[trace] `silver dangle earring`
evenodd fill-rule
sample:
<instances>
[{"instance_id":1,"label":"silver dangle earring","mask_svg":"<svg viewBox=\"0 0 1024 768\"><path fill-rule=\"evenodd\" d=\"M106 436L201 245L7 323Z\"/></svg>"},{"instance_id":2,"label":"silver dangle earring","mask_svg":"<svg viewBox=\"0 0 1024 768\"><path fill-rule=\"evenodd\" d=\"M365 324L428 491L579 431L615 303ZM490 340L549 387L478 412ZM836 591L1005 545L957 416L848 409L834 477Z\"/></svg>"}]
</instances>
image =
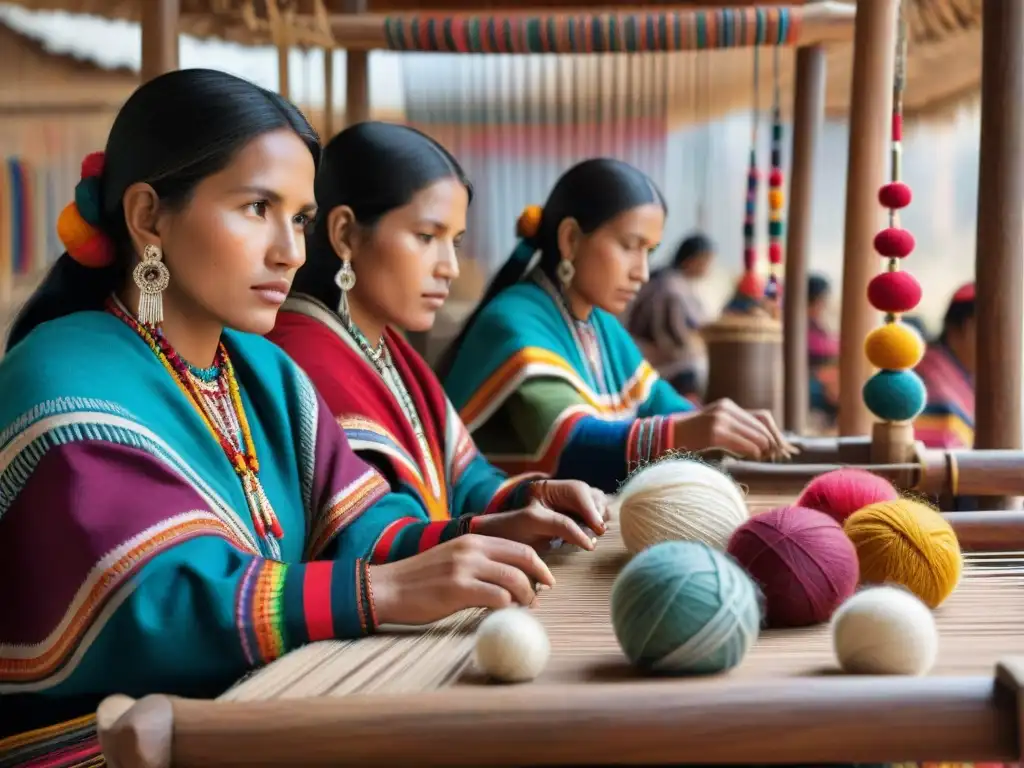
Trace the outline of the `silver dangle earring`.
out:
<instances>
[{"instance_id":1,"label":"silver dangle earring","mask_svg":"<svg viewBox=\"0 0 1024 768\"><path fill-rule=\"evenodd\" d=\"M356 276L349 259L345 259L335 277L335 282L340 291L338 310L339 313L346 321L349 317L348 293L356 283Z\"/></svg>"},{"instance_id":2,"label":"silver dangle earring","mask_svg":"<svg viewBox=\"0 0 1024 768\"><path fill-rule=\"evenodd\" d=\"M141 259L133 271L133 279L140 291L140 298L136 317L141 324L148 327L158 327L164 320L162 298L162 293L168 287L170 280L169 270L163 262L163 254L158 246L151 244L145 246Z\"/></svg>"},{"instance_id":3,"label":"silver dangle earring","mask_svg":"<svg viewBox=\"0 0 1024 768\"><path fill-rule=\"evenodd\" d=\"M563 290L569 288L576 272L573 263L569 260L564 258L559 261L556 271L557 277L562 286Z\"/></svg>"}]
</instances>

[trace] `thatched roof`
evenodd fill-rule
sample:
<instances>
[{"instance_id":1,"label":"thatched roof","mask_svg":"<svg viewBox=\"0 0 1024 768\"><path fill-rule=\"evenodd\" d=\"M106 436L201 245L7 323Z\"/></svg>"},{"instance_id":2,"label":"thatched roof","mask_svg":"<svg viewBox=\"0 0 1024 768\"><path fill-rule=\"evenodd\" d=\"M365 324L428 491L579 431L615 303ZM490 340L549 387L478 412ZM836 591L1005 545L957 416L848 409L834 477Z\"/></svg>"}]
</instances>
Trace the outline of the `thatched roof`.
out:
<instances>
[{"instance_id":1,"label":"thatched roof","mask_svg":"<svg viewBox=\"0 0 1024 768\"><path fill-rule=\"evenodd\" d=\"M977 99L980 81L980 32L981 0L905 0L910 40L905 109L908 119L943 119L947 112ZM272 39L265 0L181 0L182 32L201 38L213 37L244 44L268 44ZM744 52L716 53L710 92L712 103L700 106L702 114L719 114L750 103L749 65L743 64ZM629 3L604 0L366 0L366 10L375 12L404 11L422 7L443 10L593 6L621 6ZM323 39L323 12L339 13L350 7L348 0L277 0L277 7L284 9L295 26L292 40L309 42ZM17 4L33 10L61 10L137 21L142 0L12 0ZM831 116L841 116L848 109L852 62L852 43L834 44L828 51L827 110ZM643 5L750 5L751 0L646 0ZM791 67L786 66L783 89L791 88Z\"/></svg>"}]
</instances>

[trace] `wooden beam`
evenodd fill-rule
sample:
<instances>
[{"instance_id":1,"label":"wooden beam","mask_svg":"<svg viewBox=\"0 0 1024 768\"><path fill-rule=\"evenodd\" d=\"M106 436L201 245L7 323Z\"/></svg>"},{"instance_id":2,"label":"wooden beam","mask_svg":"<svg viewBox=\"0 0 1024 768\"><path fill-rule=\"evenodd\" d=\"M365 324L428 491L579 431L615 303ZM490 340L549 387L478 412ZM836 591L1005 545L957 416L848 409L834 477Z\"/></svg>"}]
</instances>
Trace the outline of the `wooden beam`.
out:
<instances>
[{"instance_id":1,"label":"wooden beam","mask_svg":"<svg viewBox=\"0 0 1024 768\"><path fill-rule=\"evenodd\" d=\"M783 344L784 366L784 424L786 431L801 435L806 431L809 402L809 380L807 342L808 328L806 287L811 246L813 201L813 179L816 153L819 145L825 101L826 59L824 49L820 46L799 48L796 59L796 68L788 226L785 263Z\"/></svg>"},{"instance_id":2,"label":"wooden beam","mask_svg":"<svg viewBox=\"0 0 1024 768\"><path fill-rule=\"evenodd\" d=\"M177 69L179 65L179 37L178 33L180 10L179 0L148 0L142 4L141 29L141 45L142 49L141 80L144 83L160 75Z\"/></svg>"},{"instance_id":3,"label":"wooden beam","mask_svg":"<svg viewBox=\"0 0 1024 768\"><path fill-rule=\"evenodd\" d=\"M872 372L863 350L864 339L876 323L876 314L865 299L868 282L878 272L879 260L873 248L873 239L883 223L883 210L877 199L878 190L886 178L886 152L891 126L892 87L897 25L898 0L860 0L857 4L854 38L854 53L849 124L849 145L846 196L839 374L841 385L838 423L840 436L870 435L873 418L863 402L862 388Z\"/></svg>"},{"instance_id":4,"label":"wooden beam","mask_svg":"<svg viewBox=\"0 0 1024 768\"><path fill-rule=\"evenodd\" d=\"M1024 133L1024 3L989 0L983 4L981 114L976 247L977 328L975 449L1021 448L1022 326L1024 315ZM984 499L983 507L1000 508L1010 505L1010 498Z\"/></svg>"}]
</instances>

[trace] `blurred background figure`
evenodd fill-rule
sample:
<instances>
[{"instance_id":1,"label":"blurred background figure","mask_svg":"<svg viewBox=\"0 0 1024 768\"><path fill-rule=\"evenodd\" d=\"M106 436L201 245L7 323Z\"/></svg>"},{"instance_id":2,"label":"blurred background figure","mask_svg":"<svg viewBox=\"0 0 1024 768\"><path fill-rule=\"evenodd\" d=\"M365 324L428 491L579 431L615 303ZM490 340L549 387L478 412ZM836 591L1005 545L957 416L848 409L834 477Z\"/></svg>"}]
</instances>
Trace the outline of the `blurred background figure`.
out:
<instances>
[{"instance_id":1,"label":"blurred background figure","mask_svg":"<svg viewBox=\"0 0 1024 768\"><path fill-rule=\"evenodd\" d=\"M699 330L709 321L708 309L700 294L701 282L707 275L717 252L713 242L702 233L695 233L683 239L670 264L653 272L648 283L641 290L627 314L625 325L652 366L684 397L698 401L702 399L707 380L708 362L707 351Z\"/></svg>"},{"instance_id":2,"label":"blurred background figure","mask_svg":"<svg viewBox=\"0 0 1024 768\"><path fill-rule=\"evenodd\" d=\"M976 357L975 286L973 282L960 287L952 297L944 317L940 337L928 346L925 356L915 369L924 382L928 393L927 406L915 423L916 437L929 447L942 448L972 448L974 436L974 384Z\"/></svg>"},{"instance_id":3,"label":"blurred background figure","mask_svg":"<svg viewBox=\"0 0 1024 768\"><path fill-rule=\"evenodd\" d=\"M834 425L838 412L839 384L838 370L839 338L829 327L826 320L832 297L832 288L828 279L819 274L811 274L808 279L807 287L808 361L810 408L812 419L820 428L827 429Z\"/></svg>"}]
</instances>

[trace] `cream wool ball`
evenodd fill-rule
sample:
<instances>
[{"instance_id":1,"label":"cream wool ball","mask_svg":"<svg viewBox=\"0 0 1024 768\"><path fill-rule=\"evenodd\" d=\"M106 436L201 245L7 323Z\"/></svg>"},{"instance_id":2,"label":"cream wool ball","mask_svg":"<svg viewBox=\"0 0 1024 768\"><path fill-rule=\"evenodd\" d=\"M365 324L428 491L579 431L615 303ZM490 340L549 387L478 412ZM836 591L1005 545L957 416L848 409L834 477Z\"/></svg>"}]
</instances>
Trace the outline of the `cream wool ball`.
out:
<instances>
[{"instance_id":1,"label":"cream wool ball","mask_svg":"<svg viewBox=\"0 0 1024 768\"><path fill-rule=\"evenodd\" d=\"M938 632L934 618L928 607L914 595L900 588L888 586L882 586L867 589L856 594L839 608L832 620L833 646L838 663L845 672L857 674L924 675L935 665L938 653Z\"/></svg>"},{"instance_id":2,"label":"cream wool ball","mask_svg":"<svg viewBox=\"0 0 1024 768\"><path fill-rule=\"evenodd\" d=\"M703 462L685 459L666 459L635 473L620 490L616 505L621 535L627 549L634 555L655 544L670 541L692 541L705 543L716 549L724 551L733 532L749 518L749 511L743 494L735 482L726 474Z\"/></svg>"},{"instance_id":3,"label":"cream wool ball","mask_svg":"<svg viewBox=\"0 0 1024 768\"><path fill-rule=\"evenodd\" d=\"M535 679L546 667L550 654L550 642L544 627L526 608L506 608L492 613L483 620L477 629L475 648L477 664L486 675L503 682L523 682Z\"/></svg>"}]
</instances>

